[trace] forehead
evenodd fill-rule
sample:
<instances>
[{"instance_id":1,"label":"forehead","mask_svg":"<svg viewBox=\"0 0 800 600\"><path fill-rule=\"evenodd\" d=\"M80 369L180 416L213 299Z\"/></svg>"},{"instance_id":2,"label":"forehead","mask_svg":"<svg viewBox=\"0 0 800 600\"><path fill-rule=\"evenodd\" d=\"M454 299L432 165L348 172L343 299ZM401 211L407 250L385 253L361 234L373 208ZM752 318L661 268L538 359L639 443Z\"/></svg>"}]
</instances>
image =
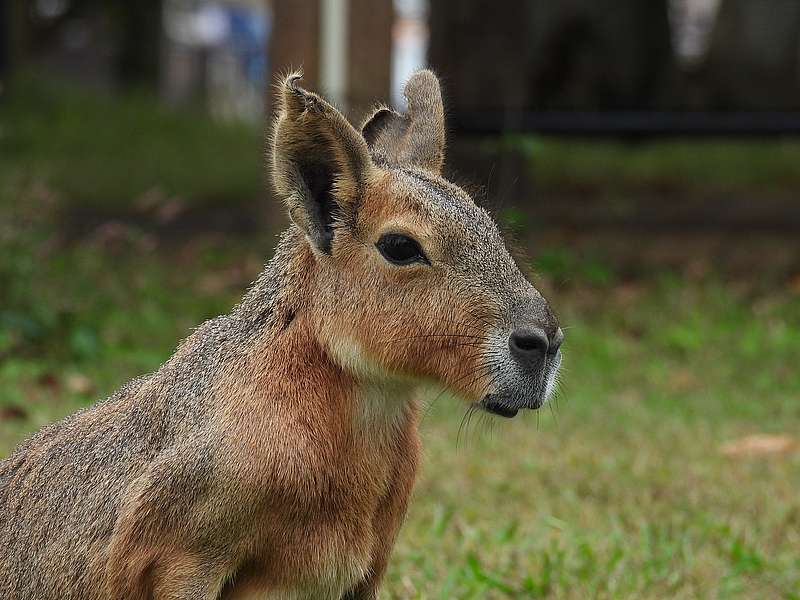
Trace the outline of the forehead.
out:
<instances>
[{"instance_id":1,"label":"forehead","mask_svg":"<svg viewBox=\"0 0 800 600\"><path fill-rule=\"evenodd\" d=\"M421 222L434 235L428 241L438 246L443 255L450 257L453 266L463 271L474 279L488 278L497 281L515 282L521 276L506 248L504 241L495 223L484 209L476 205L462 189L446 180L415 170L402 168L396 171L398 191L401 198L397 209L414 215L414 220Z\"/></svg>"},{"instance_id":2,"label":"forehead","mask_svg":"<svg viewBox=\"0 0 800 600\"><path fill-rule=\"evenodd\" d=\"M421 234L426 242L437 247L449 264L463 275L485 287L493 289L505 284L515 285L520 283L522 276L506 248L503 238L494 222L485 210L475 204L461 188L443 179L415 169L395 168L389 172L388 199L384 196L381 220L407 225L413 234Z\"/></svg>"},{"instance_id":3,"label":"forehead","mask_svg":"<svg viewBox=\"0 0 800 600\"><path fill-rule=\"evenodd\" d=\"M462 241L469 238L477 238L489 243L502 241L497 227L486 211L476 205L468 195L459 187L443 179L418 170L402 168L393 171L396 192L393 196L399 211L408 212L444 238L456 238Z\"/></svg>"}]
</instances>

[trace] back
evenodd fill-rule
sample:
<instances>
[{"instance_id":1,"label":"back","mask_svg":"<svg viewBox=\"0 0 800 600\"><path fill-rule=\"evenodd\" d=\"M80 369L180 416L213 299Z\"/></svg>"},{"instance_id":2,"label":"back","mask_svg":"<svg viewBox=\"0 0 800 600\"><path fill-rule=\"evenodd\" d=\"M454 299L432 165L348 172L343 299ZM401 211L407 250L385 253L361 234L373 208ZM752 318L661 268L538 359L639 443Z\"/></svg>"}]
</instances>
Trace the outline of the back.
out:
<instances>
[{"instance_id":1,"label":"back","mask_svg":"<svg viewBox=\"0 0 800 600\"><path fill-rule=\"evenodd\" d=\"M41 430L22 445L8 458L0 463L0 540L0 597L12 599L89 598L86 582L95 566L87 563L87 556L103 556L102 546L111 536L123 491L145 464L147 450L138 438L121 435L135 412L131 410L136 396L147 383L145 378L129 384L106 401ZM71 581L56 578L43 581L39 579L45 573L68 572L74 575Z\"/></svg>"},{"instance_id":2,"label":"back","mask_svg":"<svg viewBox=\"0 0 800 600\"><path fill-rule=\"evenodd\" d=\"M37 432L0 463L0 591L3 600L59 600L101 598L103 590L97 583L104 573L106 552L124 499L153 462L170 453L179 452L189 460L209 454L185 447L203 439L203 435L178 435L182 431L200 431L205 425L207 394L222 357L230 357L234 318L225 316L209 321L199 328L156 373L131 381L110 397ZM70 578L51 577L56 573L70 573ZM191 494L184 499L191 503Z\"/></svg>"}]
</instances>

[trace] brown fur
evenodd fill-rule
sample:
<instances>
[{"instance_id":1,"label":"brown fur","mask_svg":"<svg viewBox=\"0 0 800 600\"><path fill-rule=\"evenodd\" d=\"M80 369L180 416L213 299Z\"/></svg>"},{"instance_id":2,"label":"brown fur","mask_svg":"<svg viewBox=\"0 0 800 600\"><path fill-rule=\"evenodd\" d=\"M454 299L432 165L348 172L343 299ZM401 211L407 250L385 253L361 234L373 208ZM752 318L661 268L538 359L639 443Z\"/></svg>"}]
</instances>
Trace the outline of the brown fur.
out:
<instances>
[{"instance_id":1,"label":"brown fur","mask_svg":"<svg viewBox=\"0 0 800 600\"><path fill-rule=\"evenodd\" d=\"M437 78L425 71L413 77L407 89L411 111L408 116L391 114L366 123L363 136L323 99L298 87L295 74L282 82L272 150L274 186L285 199L294 223L281 239L275 256L235 310L201 325L157 372L129 383L110 398L36 433L0 465L0 597L6 600L197 600L265 598L375 599L411 492L418 460L416 385L423 379L440 382L475 402L510 371L485 340L525 318L553 331L557 325L546 304L514 266L490 220L460 189L438 178L443 156L444 128ZM431 264L390 265L376 249L375 242L386 232L402 232L419 240Z\"/></svg>"}]
</instances>

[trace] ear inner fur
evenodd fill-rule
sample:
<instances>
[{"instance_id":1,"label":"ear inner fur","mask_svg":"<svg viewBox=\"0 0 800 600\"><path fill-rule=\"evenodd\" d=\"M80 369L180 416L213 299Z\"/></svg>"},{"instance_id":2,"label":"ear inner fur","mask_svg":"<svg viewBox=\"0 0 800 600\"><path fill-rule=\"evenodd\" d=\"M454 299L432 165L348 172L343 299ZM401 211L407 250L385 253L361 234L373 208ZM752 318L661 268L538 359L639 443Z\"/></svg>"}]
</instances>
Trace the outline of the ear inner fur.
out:
<instances>
[{"instance_id":1,"label":"ear inner fur","mask_svg":"<svg viewBox=\"0 0 800 600\"><path fill-rule=\"evenodd\" d=\"M421 71L414 74L405 86L404 91L409 107L408 114L402 115L386 107L380 107L366 120L362 127L362 135L366 141L373 156L377 161L398 166L416 166L439 176L443 164L445 140L444 113L439 82L431 71Z\"/></svg>"},{"instance_id":2,"label":"ear inner fur","mask_svg":"<svg viewBox=\"0 0 800 600\"><path fill-rule=\"evenodd\" d=\"M336 220L348 218L355 209L356 202L373 166L366 142L340 112L320 97L299 87L300 74L294 73L285 78L279 89L279 108L273 135L273 180L276 191L284 198L292 220L304 231L315 249L326 254L330 253Z\"/></svg>"},{"instance_id":3,"label":"ear inner fur","mask_svg":"<svg viewBox=\"0 0 800 600\"><path fill-rule=\"evenodd\" d=\"M408 119L388 107L379 107L366 121L362 127L362 135L373 153L380 153L385 158L387 153L392 150L388 146L390 141L404 134L408 124ZM383 138L383 142L380 146L378 142Z\"/></svg>"}]
</instances>

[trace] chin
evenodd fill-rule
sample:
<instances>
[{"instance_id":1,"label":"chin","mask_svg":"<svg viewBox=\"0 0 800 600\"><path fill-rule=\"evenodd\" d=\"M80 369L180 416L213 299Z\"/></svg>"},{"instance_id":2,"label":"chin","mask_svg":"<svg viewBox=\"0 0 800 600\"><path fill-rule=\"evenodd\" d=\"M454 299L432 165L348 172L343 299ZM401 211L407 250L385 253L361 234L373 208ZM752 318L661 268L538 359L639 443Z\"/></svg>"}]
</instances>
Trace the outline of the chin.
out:
<instances>
[{"instance_id":1,"label":"chin","mask_svg":"<svg viewBox=\"0 0 800 600\"><path fill-rule=\"evenodd\" d=\"M507 418L513 418L518 414L519 408L514 406L501 396L498 396L494 394L487 394L478 404L485 412Z\"/></svg>"},{"instance_id":2,"label":"chin","mask_svg":"<svg viewBox=\"0 0 800 600\"><path fill-rule=\"evenodd\" d=\"M488 413L506 418L514 418L522 409L536 410L542 407L550 398L555 390L558 377L558 372L561 360L560 355L545 375L538 381L515 380L513 385L501 386L496 390L486 394L476 405Z\"/></svg>"},{"instance_id":3,"label":"chin","mask_svg":"<svg viewBox=\"0 0 800 600\"><path fill-rule=\"evenodd\" d=\"M516 416L520 410L524 409L533 410L539 409L548 400L542 395L534 399L520 402L518 398L502 394L498 394L492 393L485 396L478 402L478 406L488 413L506 418L512 418Z\"/></svg>"}]
</instances>

